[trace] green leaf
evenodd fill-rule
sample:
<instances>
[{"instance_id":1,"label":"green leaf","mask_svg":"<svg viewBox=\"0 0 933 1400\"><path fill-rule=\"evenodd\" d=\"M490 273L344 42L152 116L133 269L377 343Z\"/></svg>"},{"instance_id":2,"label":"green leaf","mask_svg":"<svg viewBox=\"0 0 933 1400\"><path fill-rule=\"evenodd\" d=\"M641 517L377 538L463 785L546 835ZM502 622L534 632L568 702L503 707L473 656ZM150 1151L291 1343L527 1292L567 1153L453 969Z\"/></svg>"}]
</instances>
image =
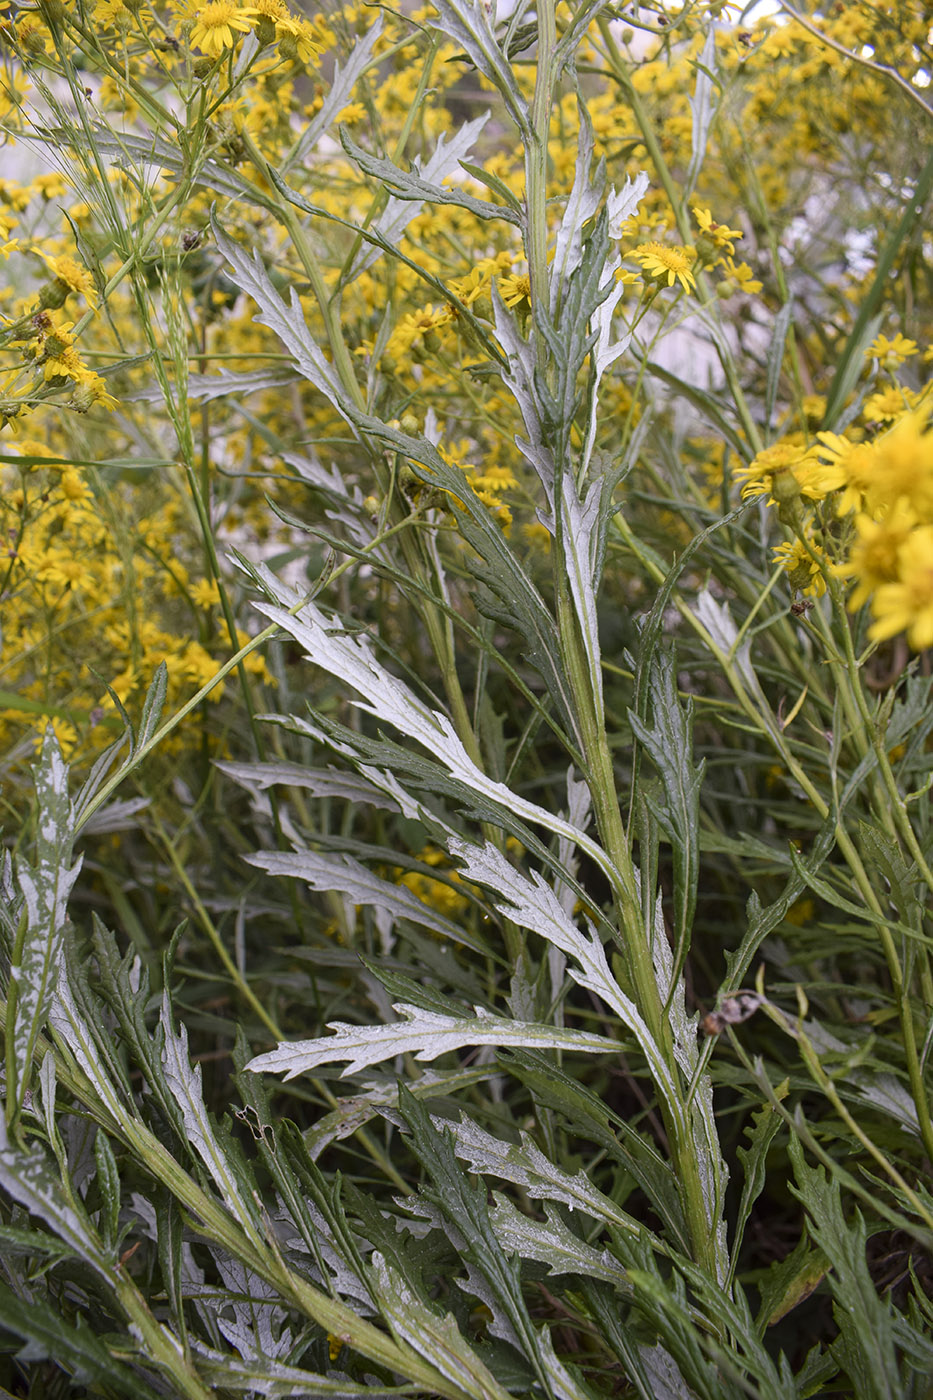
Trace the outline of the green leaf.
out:
<instances>
[{"instance_id":1,"label":"green leaf","mask_svg":"<svg viewBox=\"0 0 933 1400\"><path fill-rule=\"evenodd\" d=\"M17 1296L5 1282L0 1282L0 1326L29 1345L31 1359L47 1358L70 1374L77 1385L93 1383L106 1385L131 1398L148 1397L152 1400L161 1392L149 1386L139 1372L122 1365L111 1356L106 1347L91 1331L81 1317L74 1326L63 1317L61 1307L35 1295L25 1298Z\"/></svg>"},{"instance_id":2,"label":"green leaf","mask_svg":"<svg viewBox=\"0 0 933 1400\"><path fill-rule=\"evenodd\" d=\"M139 748L147 744L158 727L167 694L168 674L166 663L160 660L146 694L139 725L131 751L131 758Z\"/></svg>"},{"instance_id":3,"label":"green leaf","mask_svg":"<svg viewBox=\"0 0 933 1400\"><path fill-rule=\"evenodd\" d=\"M635 1003L624 993L611 972L602 942L591 924L586 931L578 929L562 907L553 891L536 871L529 878L517 869L490 842L481 847L453 839L447 847L463 864L464 875L473 882L485 885L506 898L496 908L522 927L534 931L578 964L569 973L580 985L598 996L634 1036L658 1091L664 1099L673 1118L682 1120L684 1109L678 1089L663 1053Z\"/></svg>"},{"instance_id":4,"label":"green leaf","mask_svg":"<svg viewBox=\"0 0 933 1400\"><path fill-rule=\"evenodd\" d=\"M634 710L629 710L629 719L634 735L650 755L662 782L663 802L645 795L672 847L674 883L674 976L678 977L687 954L696 902L700 862L699 839L699 807L705 760L694 766L692 749L693 727L693 703L691 698L682 706L676 690L674 651L657 649L653 653L649 683L652 723L649 728Z\"/></svg>"},{"instance_id":5,"label":"green leaf","mask_svg":"<svg viewBox=\"0 0 933 1400\"><path fill-rule=\"evenodd\" d=\"M574 1234L554 1209L545 1207L546 1223L522 1213L503 1194L493 1191L492 1196L495 1206L489 1217L504 1252L526 1260L534 1260L547 1266L550 1275L577 1274L586 1278L599 1278L625 1290L625 1272L607 1249L600 1252Z\"/></svg>"},{"instance_id":6,"label":"green leaf","mask_svg":"<svg viewBox=\"0 0 933 1400\"><path fill-rule=\"evenodd\" d=\"M871 285L860 297L858 314L843 351L838 359L823 421L823 429L832 430L863 370L864 351L873 340L885 317L878 310L889 287L890 277L899 252L922 217L933 188L933 154L931 154L918 178L900 220L880 253Z\"/></svg>"},{"instance_id":7,"label":"green leaf","mask_svg":"<svg viewBox=\"0 0 933 1400\"><path fill-rule=\"evenodd\" d=\"M434 7L437 13L432 25L447 35L464 50L471 64L491 82L500 94L512 119L518 127L526 144L536 140L531 124L528 104L518 83L513 69L492 27L493 14L480 0L438 0Z\"/></svg>"},{"instance_id":8,"label":"green leaf","mask_svg":"<svg viewBox=\"0 0 933 1400\"><path fill-rule=\"evenodd\" d=\"M396 1396L411 1396L411 1388L379 1385L377 1390L367 1383L357 1383L334 1372L326 1376L259 1356L244 1358L234 1353L216 1351L195 1340L193 1344L199 1373L216 1394L245 1393L250 1397L265 1397L269 1400L286 1400L290 1397L307 1397L314 1400L381 1400Z\"/></svg>"},{"instance_id":9,"label":"green leaf","mask_svg":"<svg viewBox=\"0 0 933 1400\"><path fill-rule=\"evenodd\" d=\"M162 1041L161 1056L164 1079L180 1111L186 1140L189 1146L202 1160L228 1208L250 1238L260 1238L260 1229L255 1213L255 1207L244 1190L229 1138L225 1144L212 1126L204 1101L200 1066L192 1067L189 1056L187 1031L183 1025L176 1034L174 1029L172 1005L167 988L163 992L160 1027Z\"/></svg>"},{"instance_id":10,"label":"green leaf","mask_svg":"<svg viewBox=\"0 0 933 1400\"><path fill-rule=\"evenodd\" d=\"M677 1248L689 1254L690 1244L676 1183L670 1164L653 1143L580 1081L543 1054L523 1050L511 1053L505 1060L510 1072L526 1085L540 1104L556 1111L584 1141L592 1143L620 1163L652 1204Z\"/></svg>"},{"instance_id":11,"label":"green leaf","mask_svg":"<svg viewBox=\"0 0 933 1400\"><path fill-rule=\"evenodd\" d=\"M782 1122L779 1114L766 1102L752 1117L751 1126L746 1130L750 1145L737 1147L737 1154L743 1168L742 1191L734 1229L730 1277L734 1277L747 1223L754 1204L764 1188L766 1177L767 1153Z\"/></svg>"},{"instance_id":12,"label":"green leaf","mask_svg":"<svg viewBox=\"0 0 933 1400\"><path fill-rule=\"evenodd\" d=\"M47 1021L63 956L68 897L81 868L81 858L70 865L74 832L74 813L68 792L68 769L51 726L46 732L39 760L33 768L37 803L35 857L33 866L20 857L16 869L22 900L10 972L10 993L6 1024L7 1120L15 1123L28 1090L37 1041Z\"/></svg>"},{"instance_id":13,"label":"green leaf","mask_svg":"<svg viewBox=\"0 0 933 1400\"><path fill-rule=\"evenodd\" d=\"M475 1006L473 1016L449 1017L399 1002L392 1007L401 1019L395 1024L360 1026L338 1021L327 1023L334 1034L316 1039L280 1043L277 1049L255 1056L246 1067L253 1073L269 1072L284 1073L287 1079L338 1061L349 1061L342 1078L401 1054L412 1054L422 1063L463 1048L483 1045L557 1049L587 1053L618 1052L618 1043L605 1037L492 1015Z\"/></svg>"},{"instance_id":14,"label":"green leaf","mask_svg":"<svg viewBox=\"0 0 933 1400\"><path fill-rule=\"evenodd\" d=\"M461 158L460 164L464 171L479 183L483 184L502 199L504 203L518 214L521 214L521 205L507 185L496 176L485 170L482 166L474 165Z\"/></svg>"},{"instance_id":15,"label":"green leaf","mask_svg":"<svg viewBox=\"0 0 933 1400\"><path fill-rule=\"evenodd\" d=\"M784 1259L771 1265L758 1285L761 1302L757 1322L760 1332L777 1323L813 1293L825 1277L829 1266L828 1258L819 1250L812 1248L807 1238L803 1236L790 1254Z\"/></svg>"},{"instance_id":16,"label":"green leaf","mask_svg":"<svg viewBox=\"0 0 933 1400\"><path fill-rule=\"evenodd\" d=\"M867 1232L861 1214L856 1210L848 1221L843 1212L839 1181L828 1178L823 1168L807 1168L800 1143L792 1136L789 1144L797 1185L791 1188L807 1209L810 1238L832 1266L827 1280L835 1301L834 1314L841 1335L832 1348L834 1356L848 1376L860 1400L901 1400L903 1393L894 1343L891 1303L880 1299L868 1270L866 1259Z\"/></svg>"},{"instance_id":17,"label":"green leaf","mask_svg":"<svg viewBox=\"0 0 933 1400\"><path fill-rule=\"evenodd\" d=\"M468 124L456 133L451 143L454 149L453 155L443 146L444 136L440 138L435 156L442 155L447 158L437 161L434 156L427 163L423 175L420 170L407 172L388 160L371 155L354 142L344 127L340 127L340 139L346 153L368 175L389 191L395 199L440 205L455 205L466 209L478 218L504 220L517 226L521 217L512 206L514 200L505 207L481 200L456 186L446 187L440 183L445 175L452 174L461 163L460 157L454 153L463 145L464 151L470 147L486 120L486 116ZM404 227L418 212L413 206L400 228L398 219L392 220L392 210L388 208L376 223L377 230L390 240L400 237Z\"/></svg>"},{"instance_id":18,"label":"green leaf","mask_svg":"<svg viewBox=\"0 0 933 1400\"><path fill-rule=\"evenodd\" d=\"M692 118L691 141L691 160L680 192L684 207L693 193L704 160L709 132L716 110L713 104L713 91L718 82L714 77L717 59L716 42L717 26L714 20L710 19L707 35L700 58L695 62L696 82L694 93L689 102Z\"/></svg>"},{"instance_id":19,"label":"green leaf","mask_svg":"<svg viewBox=\"0 0 933 1400\"><path fill-rule=\"evenodd\" d=\"M155 1196L155 1211L156 1241L161 1277L171 1309L173 1326L183 1344L187 1343L184 1304L185 1299L182 1264L183 1228L181 1214L176 1200L167 1189L160 1188Z\"/></svg>"},{"instance_id":20,"label":"green leaf","mask_svg":"<svg viewBox=\"0 0 933 1400\"><path fill-rule=\"evenodd\" d=\"M4 1121L0 1117L0 1184L10 1196L38 1219L78 1257L107 1279L113 1276L114 1263L109 1251L102 1246L81 1203L66 1191L59 1167L39 1145L28 1149L9 1139Z\"/></svg>"},{"instance_id":21,"label":"green leaf","mask_svg":"<svg viewBox=\"0 0 933 1400\"><path fill-rule=\"evenodd\" d=\"M449 1123L434 1119L437 1128L444 1127L457 1155L467 1161L474 1172L482 1172L497 1180L511 1182L530 1198L556 1202L574 1211L581 1211L627 1235L640 1236L646 1232L636 1220L590 1182L582 1170L572 1175L556 1166L537 1146L527 1133L521 1131L519 1142L507 1142L495 1137L462 1113L459 1122Z\"/></svg>"},{"instance_id":22,"label":"green leaf","mask_svg":"<svg viewBox=\"0 0 933 1400\"><path fill-rule=\"evenodd\" d=\"M407 920L432 931L436 936L470 948L484 956L490 953L487 942L435 910L406 886L383 879L349 856L323 853L300 848L292 852L260 852L244 856L247 862L274 875L282 875L304 881L312 890L336 891L354 905L372 907L382 912L390 923L398 919Z\"/></svg>"},{"instance_id":23,"label":"green leaf","mask_svg":"<svg viewBox=\"0 0 933 1400\"><path fill-rule=\"evenodd\" d=\"M509 1400L509 1393L496 1380L461 1333L451 1313L443 1315L415 1294L403 1275L378 1252L373 1254L367 1277L380 1311L397 1341L412 1347L465 1395L485 1400Z\"/></svg>"},{"instance_id":24,"label":"green leaf","mask_svg":"<svg viewBox=\"0 0 933 1400\"><path fill-rule=\"evenodd\" d=\"M775 317L767 357L764 420L765 424L770 426L778 391L783 364L786 341L794 316L795 308L792 300L788 300L781 308Z\"/></svg>"},{"instance_id":25,"label":"green leaf","mask_svg":"<svg viewBox=\"0 0 933 1400\"><path fill-rule=\"evenodd\" d=\"M540 1338L531 1321L523 1295L518 1261L507 1257L500 1246L487 1209L485 1183L469 1178L457 1163L451 1133L436 1130L427 1111L400 1081L399 1088L399 1110L411 1132L411 1146L431 1180L433 1189L422 1187L422 1192L459 1233L463 1240L462 1255L484 1278L508 1322L514 1345L531 1365L549 1400L557 1400L540 1349Z\"/></svg>"},{"instance_id":26,"label":"green leaf","mask_svg":"<svg viewBox=\"0 0 933 1400\"><path fill-rule=\"evenodd\" d=\"M95 1137L94 1148L97 1171L96 1179L100 1200L100 1216L99 1227L105 1248L114 1248L118 1239L121 1195L120 1172L109 1140L104 1130L98 1130Z\"/></svg>"}]
</instances>

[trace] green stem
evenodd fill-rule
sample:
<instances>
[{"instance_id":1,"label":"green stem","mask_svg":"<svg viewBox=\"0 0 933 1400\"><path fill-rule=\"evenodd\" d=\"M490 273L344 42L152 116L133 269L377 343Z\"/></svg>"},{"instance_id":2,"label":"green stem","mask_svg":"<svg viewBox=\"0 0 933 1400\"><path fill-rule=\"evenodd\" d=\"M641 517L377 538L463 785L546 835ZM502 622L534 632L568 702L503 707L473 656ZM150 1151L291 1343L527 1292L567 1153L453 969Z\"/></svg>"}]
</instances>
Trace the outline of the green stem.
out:
<instances>
[{"instance_id":1,"label":"green stem","mask_svg":"<svg viewBox=\"0 0 933 1400\"><path fill-rule=\"evenodd\" d=\"M539 0L537 8L538 37L535 86L531 107L532 140L525 147L527 227L525 231L532 308L539 304L547 308L549 304L547 252L548 227L547 222L547 185L548 145L553 88L553 56L557 41L555 5L554 0ZM543 368L546 357L546 342L539 335L536 339L538 364Z\"/></svg>"}]
</instances>

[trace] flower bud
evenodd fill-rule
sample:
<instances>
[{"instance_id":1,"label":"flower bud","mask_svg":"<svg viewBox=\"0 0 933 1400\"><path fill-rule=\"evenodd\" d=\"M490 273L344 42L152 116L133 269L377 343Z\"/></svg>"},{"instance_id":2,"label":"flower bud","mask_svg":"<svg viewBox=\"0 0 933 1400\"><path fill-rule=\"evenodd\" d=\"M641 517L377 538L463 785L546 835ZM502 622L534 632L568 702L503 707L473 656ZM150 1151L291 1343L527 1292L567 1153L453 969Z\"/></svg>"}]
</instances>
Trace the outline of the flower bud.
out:
<instances>
[{"instance_id":1,"label":"flower bud","mask_svg":"<svg viewBox=\"0 0 933 1400\"><path fill-rule=\"evenodd\" d=\"M44 286L39 293L39 306L43 309L59 309L64 305L70 290L68 284L61 278L56 278Z\"/></svg>"},{"instance_id":2,"label":"flower bud","mask_svg":"<svg viewBox=\"0 0 933 1400\"><path fill-rule=\"evenodd\" d=\"M788 505L798 499L801 493L801 487L792 469L785 468L774 473L771 488L771 497L780 505Z\"/></svg>"},{"instance_id":3,"label":"flower bud","mask_svg":"<svg viewBox=\"0 0 933 1400\"><path fill-rule=\"evenodd\" d=\"M86 385L78 385L73 394L70 403L71 408L82 414L86 414L97 400L93 389Z\"/></svg>"},{"instance_id":4,"label":"flower bud","mask_svg":"<svg viewBox=\"0 0 933 1400\"><path fill-rule=\"evenodd\" d=\"M259 18L254 31L259 47L266 47L275 41L276 33L276 22L271 16L263 14Z\"/></svg>"},{"instance_id":5,"label":"flower bud","mask_svg":"<svg viewBox=\"0 0 933 1400\"><path fill-rule=\"evenodd\" d=\"M279 53L282 58L287 61L291 61L297 59L298 55L298 50L297 37L291 33L285 32L280 37L278 43Z\"/></svg>"}]
</instances>

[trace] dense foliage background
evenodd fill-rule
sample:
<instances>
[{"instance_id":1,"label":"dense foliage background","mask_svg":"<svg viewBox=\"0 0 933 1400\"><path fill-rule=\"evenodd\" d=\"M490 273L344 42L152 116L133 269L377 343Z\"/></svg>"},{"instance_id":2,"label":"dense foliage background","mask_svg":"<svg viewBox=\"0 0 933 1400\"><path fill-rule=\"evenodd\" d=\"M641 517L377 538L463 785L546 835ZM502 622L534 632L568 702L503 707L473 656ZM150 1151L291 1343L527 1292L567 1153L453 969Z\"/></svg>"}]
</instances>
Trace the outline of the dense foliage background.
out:
<instances>
[{"instance_id":1,"label":"dense foliage background","mask_svg":"<svg viewBox=\"0 0 933 1400\"><path fill-rule=\"evenodd\" d=\"M931 833L933 585L933 250L928 230L933 9L919 0L835 4L755 18L719 1L671 6L440 0L421 9L352 3L304 16L278 0L198 5L42 0L2 8L2 328L0 760L6 853L0 941L6 1056L0 1168L0 1384L12 1395L594 1397L933 1395Z\"/></svg>"}]
</instances>

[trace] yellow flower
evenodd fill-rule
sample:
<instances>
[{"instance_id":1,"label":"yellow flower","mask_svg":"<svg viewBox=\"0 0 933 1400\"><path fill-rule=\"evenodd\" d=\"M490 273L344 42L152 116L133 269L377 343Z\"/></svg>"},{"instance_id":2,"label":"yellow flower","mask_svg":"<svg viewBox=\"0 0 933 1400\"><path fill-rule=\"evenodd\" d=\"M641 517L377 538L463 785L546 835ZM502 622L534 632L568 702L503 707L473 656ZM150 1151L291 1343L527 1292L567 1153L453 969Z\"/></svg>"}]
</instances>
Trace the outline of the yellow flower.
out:
<instances>
[{"instance_id":1,"label":"yellow flower","mask_svg":"<svg viewBox=\"0 0 933 1400\"><path fill-rule=\"evenodd\" d=\"M723 264L728 280L736 284L737 290L745 294L753 295L759 293L762 289L763 283L754 277L752 270L745 262L736 264L731 258L725 258Z\"/></svg>"},{"instance_id":2,"label":"yellow flower","mask_svg":"<svg viewBox=\"0 0 933 1400\"><path fill-rule=\"evenodd\" d=\"M510 253L504 251L495 257L487 257L479 259L466 277L449 281L448 287L460 301L467 305L471 305L480 298L488 294L493 278L509 269L512 261Z\"/></svg>"},{"instance_id":3,"label":"yellow flower","mask_svg":"<svg viewBox=\"0 0 933 1400\"><path fill-rule=\"evenodd\" d=\"M513 274L498 281L497 285L502 301L507 307L512 308L522 305L530 305L531 286L529 273Z\"/></svg>"},{"instance_id":4,"label":"yellow flower","mask_svg":"<svg viewBox=\"0 0 933 1400\"><path fill-rule=\"evenodd\" d=\"M412 348L415 342L427 342L429 337L436 334L439 329L448 325L453 318L452 308L447 305L439 308L432 306L423 307L419 311L406 314L395 328L388 347L390 355L397 356Z\"/></svg>"},{"instance_id":5,"label":"yellow flower","mask_svg":"<svg viewBox=\"0 0 933 1400\"><path fill-rule=\"evenodd\" d=\"M493 491L499 491L518 488L519 482L509 467L495 466L488 466L479 474L471 478L471 483L475 489L480 488Z\"/></svg>"},{"instance_id":6,"label":"yellow flower","mask_svg":"<svg viewBox=\"0 0 933 1400\"><path fill-rule=\"evenodd\" d=\"M49 200L60 197L68 191L70 185L59 172L47 172L37 175L32 181L32 189L39 193L43 199ZM95 10L95 20L99 13Z\"/></svg>"},{"instance_id":7,"label":"yellow flower","mask_svg":"<svg viewBox=\"0 0 933 1400\"><path fill-rule=\"evenodd\" d=\"M85 368L79 378L69 405L78 412L86 413L94 404L111 411L116 408L118 400L107 392L105 381L95 372Z\"/></svg>"},{"instance_id":8,"label":"yellow flower","mask_svg":"<svg viewBox=\"0 0 933 1400\"><path fill-rule=\"evenodd\" d=\"M73 725L67 721L53 716L46 721L47 728L53 730L60 746L63 757L67 759L79 741L79 734ZM37 735L33 741L36 749L40 749L44 740L44 735Z\"/></svg>"},{"instance_id":9,"label":"yellow flower","mask_svg":"<svg viewBox=\"0 0 933 1400\"><path fill-rule=\"evenodd\" d=\"M819 597L825 593L826 585L821 566L822 553L812 541L808 541L809 547L800 538L790 542L784 542L773 550L775 562L782 564L789 577L790 587L806 596Z\"/></svg>"},{"instance_id":10,"label":"yellow flower","mask_svg":"<svg viewBox=\"0 0 933 1400\"><path fill-rule=\"evenodd\" d=\"M836 570L843 577L855 577L858 582L847 604L849 611L857 611L881 586L898 581L898 552L917 523L916 518L905 501L900 500L882 521L877 521L862 512L857 515L855 521L857 539L850 551L848 560Z\"/></svg>"},{"instance_id":11,"label":"yellow flower","mask_svg":"<svg viewBox=\"0 0 933 1400\"><path fill-rule=\"evenodd\" d=\"M323 52L322 46L315 36L316 31L306 19L297 20L289 16L276 21L276 36L281 57L291 61L295 60L306 65L310 64L314 57Z\"/></svg>"},{"instance_id":12,"label":"yellow flower","mask_svg":"<svg viewBox=\"0 0 933 1400\"><path fill-rule=\"evenodd\" d=\"M398 882L410 890L422 901L448 918L455 920L463 916L469 907L469 900L450 886L460 884L460 877L456 870L445 868L444 872L451 884L425 875L418 871L407 871ZM446 853L435 847L428 847L420 852L418 858L423 864L433 867L450 865Z\"/></svg>"},{"instance_id":13,"label":"yellow flower","mask_svg":"<svg viewBox=\"0 0 933 1400\"><path fill-rule=\"evenodd\" d=\"M61 489L66 499L72 502L93 500L93 493L77 469L69 467L62 472L60 483Z\"/></svg>"},{"instance_id":14,"label":"yellow flower","mask_svg":"<svg viewBox=\"0 0 933 1400\"><path fill-rule=\"evenodd\" d=\"M696 289L695 279L692 271L693 259L688 249L682 246L668 247L657 242L650 242L638 246L631 255L638 260L648 277L654 280L660 285L673 286L678 281L686 293Z\"/></svg>"},{"instance_id":15,"label":"yellow flower","mask_svg":"<svg viewBox=\"0 0 933 1400\"><path fill-rule=\"evenodd\" d=\"M711 246L711 250L719 250L731 255L735 252L733 239L744 237L743 231L731 229L714 221L710 210L699 207L693 207L692 211L696 222L701 234L701 239L705 238Z\"/></svg>"},{"instance_id":16,"label":"yellow flower","mask_svg":"<svg viewBox=\"0 0 933 1400\"><path fill-rule=\"evenodd\" d=\"M905 631L911 648L922 650L933 646L933 525L924 525L912 531L899 548L897 554L898 581L879 586L873 601L872 610L876 619L869 631L872 640L884 640Z\"/></svg>"},{"instance_id":17,"label":"yellow flower","mask_svg":"<svg viewBox=\"0 0 933 1400\"><path fill-rule=\"evenodd\" d=\"M190 589L192 599L197 606L208 609L219 604L220 598L219 591L216 580L201 579Z\"/></svg>"},{"instance_id":18,"label":"yellow flower","mask_svg":"<svg viewBox=\"0 0 933 1400\"><path fill-rule=\"evenodd\" d=\"M42 355L40 361L43 367L43 373L46 380L59 377L69 378L79 383L88 372L75 349L68 327L73 323L54 328L44 339Z\"/></svg>"},{"instance_id":19,"label":"yellow flower","mask_svg":"<svg viewBox=\"0 0 933 1400\"><path fill-rule=\"evenodd\" d=\"M893 421L900 416L908 405L904 391L895 385L878 393L871 395L866 401L861 415L866 423L880 423Z\"/></svg>"},{"instance_id":20,"label":"yellow flower","mask_svg":"<svg viewBox=\"0 0 933 1400\"><path fill-rule=\"evenodd\" d=\"M843 515L854 509L861 508L872 483L874 463L873 446L867 443L852 443L845 437L829 432L818 432L817 460L809 469L810 479L826 492L844 488L842 496L836 505L837 514Z\"/></svg>"},{"instance_id":21,"label":"yellow flower","mask_svg":"<svg viewBox=\"0 0 933 1400\"><path fill-rule=\"evenodd\" d=\"M902 497L922 522L933 522L933 433L927 429L933 401L928 401L917 409L903 414L893 427L871 443L853 444L834 434L823 432L818 434L822 464L815 473L829 489L846 486L838 507L840 515L853 508L863 508L876 518L890 511Z\"/></svg>"},{"instance_id":22,"label":"yellow flower","mask_svg":"<svg viewBox=\"0 0 933 1400\"><path fill-rule=\"evenodd\" d=\"M888 508L902 497L906 498L923 523L933 523L933 433L928 429L933 400L929 400L914 411L902 415L890 430L877 439L873 445L876 459L873 487L869 495L872 505Z\"/></svg>"},{"instance_id":23,"label":"yellow flower","mask_svg":"<svg viewBox=\"0 0 933 1400\"><path fill-rule=\"evenodd\" d=\"M74 588L83 583L91 581L91 575L88 566L77 557L65 551L58 550L48 552L45 556L37 560L34 567L35 576L39 579L56 584L64 588Z\"/></svg>"},{"instance_id":24,"label":"yellow flower","mask_svg":"<svg viewBox=\"0 0 933 1400\"><path fill-rule=\"evenodd\" d=\"M46 264L54 278L51 290L60 294L60 300L49 300L46 295L45 305L61 305L69 294L73 292L80 293L91 306L97 306L97 297L93 276L71 256L51 257L40 249L35 252Z\"/></svg>"},{"instance_id":25,"label":"yellow flower","mask_svg":"<svg viewBox=\"0 0 933 1400\"><path fill-rule=\"evenodd\" d=\"M918 347L915 341L906 338L899 332L890 340L883 335L878 335L864 353L866 358L877 358L884 369L893 370L918 351Z\"/></svg>"},{"instance_id":26,"label":"yellow flower","mask_svg":"<svg viewBox=\"0 0 933 1400\"><path fill-rule=\"evenodd\" d=\"M750 463L735 469L735 479L742 482L741 494L743 499L764 495L769 496L768 504L788 502L802 495L815 500L821 499L824 493L817 484L807 478L806 470L814 460L814 449L788 440L782 440L758 453Z\"/></svg>"},{"instance_id":27,"label":"yellow flower","mask_svg":"<svg viewBox=\"0 0 933 1400\"><path fill-rule=\"evenodd\" d=\"M194 23L190 33L190 43L215 60L227 49L232 49L238 40L238 35L248 32L252 28L255 11L253 7L241 7L229 0L212 0L207 5L193 10Z\"/></svg>"}]
</instances>

